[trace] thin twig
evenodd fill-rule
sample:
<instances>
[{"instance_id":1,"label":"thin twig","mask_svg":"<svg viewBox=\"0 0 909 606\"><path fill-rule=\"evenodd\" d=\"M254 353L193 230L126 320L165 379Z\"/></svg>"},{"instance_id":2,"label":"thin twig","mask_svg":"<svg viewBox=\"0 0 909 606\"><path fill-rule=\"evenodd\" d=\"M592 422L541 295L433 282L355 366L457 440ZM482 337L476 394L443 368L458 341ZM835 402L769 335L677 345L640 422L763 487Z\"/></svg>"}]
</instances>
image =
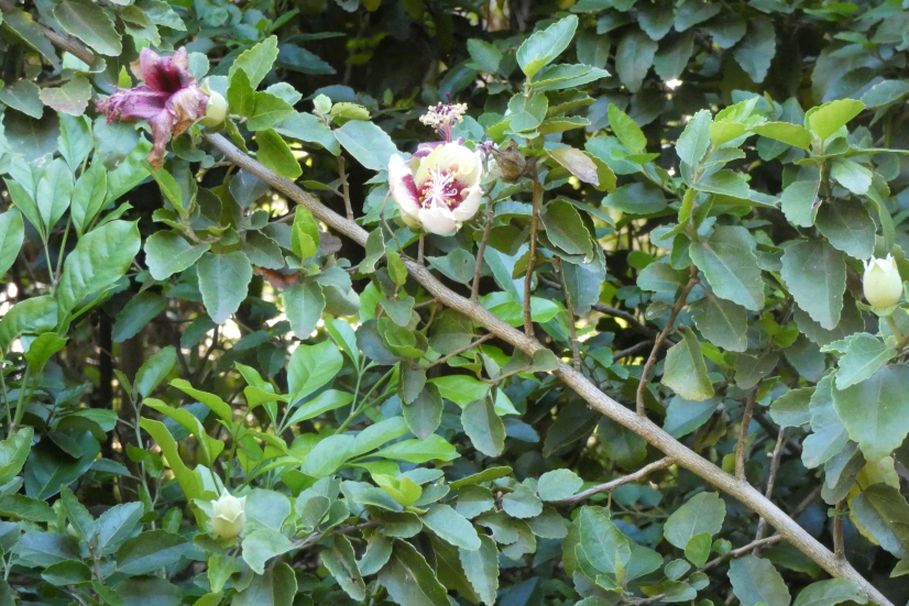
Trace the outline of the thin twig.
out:
<instances>
[{"instance_id":1,"label":"thin twig","mask_svg":"<svg viewBox=\"0 0 909 606\"><path fill-rule=\"evenodd\" d=\"M346 160L344 156L340 154L337 157L337 165L341 188L341 195L344 203L346 216L348 220L353 221L354 217L350 195L349 185L346 172Z\"/></svg>"},{"instance_id":2,"label":"thin twig","mask_svg":"<svg viewBox=\"0 0 909 606\"><path fill-rule=\"evenodd\" d=\"M470 301L476 302L479 295L479 288L482 271L485 250L488 244L494 219L494 207L490 198L487 202L486 215L486 220L481 240L478 246L475 264L474 275L471 287Z\"/></svg>"},{"instance_id":3,"label":"thin twig","mask_svg":"<svg viewBox=\"0 0 909 606\"><path fill-rule=\"evenodd\" d=\"M727 560L740 557L762 547L780 542L784 537L778 533L771 536L755 540L741 547L732 550L715 558L704 565L700 571L706 571L715 567Z\"/></svg>"},{"instance_id":4,"label":"thin twig","mask_svg":"<svg viewBox=\"0 0 909 606\"><path fill-rule=\"evenodd\" d=\"M751 391L746 398L743 415L739 430L738 438L735 451L735 476L740 480L746 480L745 469L746 445L747 432L752 418L753 408L755 403L756 395L754 391Z\"/></svg>"},{"instance_id":5,"label":"thin twig","mask_svg":"<svg viewBox=\"0 0 909 606\"><path fill-rule=\"evenodd\" d=\"M474 340L467 345L459 348L431 362L426 368L427 369L446 363L453 358L480 345L493 337L493 334L486 334Z\"/></svg>"},{"instance_id":6,"label":"thin twig","mask_svg":"<svg viewBox=\"0 0 909 606\"><path fill-rule=\"evenodd\" d=\"M578 341L575 315L569 290L564 275L562 263L560 257L555 257L554 263L559 276L565 301L566 310L568 317L568 323L571 351L572 349L572 359L575 370L581 372L581 361Z\"/></svg>"},{"instance_id":7,"label":"thin twig","mask_svg":"<svg viewBox=\"0 0 909 606\"><path fill-rule=\"evenodd\" d=\"M769 500L771 499L780 465L781 456L785 442L785 429L783 426L779 431L772 455L768 478L764 496ZM757 527L755 536L755 540L763 538L766 528L766 521L760 517Z\"/></svg>"},{"instance_id":8,"label":"thin twig","mask_svg":"<svg viewBox=\"0 0 909 606\"><path fill-rule=\"evenodd\" d=\"M623 485L637 481L654 472L668 467L674 463L672 457L665 457L646 465L632 473L592 487L569 497L554 502L557 504L564 505L574 504L585 500L594 495L611 491Z\"/></svg>"},{"instance_id":9,"label":"thin twig","mask_svg":"<svg viewBox=\"0 0 909 606\"><path fill-rule=\"evenodd\" d=\"M651 344L650 341L641 341L627 348L614 352L613 356L613 360L616 361L623 358L645 349Z\"/></svg>"},{"instance_id":10,"label":"thin twig","mask_svg":"<svg viewBox=\"0 0 909 606\"><path fill-rule=\"evenodd\" d=\"M597 303L593 305L593 309L598 312L623 319L628 323L630 329L648 336L657 336L659 331L643 323L634 315L626 311L610 306Z\"/></svg>"},{"instance_id":11,"label":"thin twig","mask_svg":"<svg viewBox=\"0 0 909 606\"><path fill-rule=\"evenodd\" d=\"M656 338L642 371L636 394L636 411L639 416L646 417L645 394L650 374L655 366L660 349L672 330L679 314L686 303L689 294L698 281L696 267L692 264L689 281L682 287L665 326Z\"/></svg>"},{"instance_id":12,"label":"thin twig","mask_svg":"<svg viewBox=\"0 0 909 606\"><path fill-rule=\"evenodd\" d=\"M537 236L539 217L541 210L543 189L535 164L533 170L532 210L529 239L530 247L525 274L523 309L523 322L525 335L532 338L534 335L532 319L531 299L532 295L532 278L536 263L537 249Z\"/></svg>"},{"instance_id":13,"label":"thin twig","mask_svg":"<svg viewBox=\"0 0 909 606\"><path fill-rule=\"evenodd\" d=\"M832 532L833 536L834 553L836 558L841 560L845 560L844 525L845 507L846 503L844 498L836 503L834 511Z\"/></svg>"}]
</instances>

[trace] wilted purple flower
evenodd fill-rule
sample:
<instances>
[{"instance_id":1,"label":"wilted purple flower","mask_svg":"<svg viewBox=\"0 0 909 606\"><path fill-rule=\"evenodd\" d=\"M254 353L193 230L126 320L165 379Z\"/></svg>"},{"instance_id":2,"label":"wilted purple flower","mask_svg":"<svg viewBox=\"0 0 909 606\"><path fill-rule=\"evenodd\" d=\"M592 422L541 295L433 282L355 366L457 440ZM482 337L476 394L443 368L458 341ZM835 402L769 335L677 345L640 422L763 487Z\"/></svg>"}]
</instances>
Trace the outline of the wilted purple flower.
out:
<instances>
[{"instance_id":1,"label":"wilted purple flower","mask_svg":"<svg viewBox=\"0 0 909 606\"><path fill-rule=\"evenodd\" d=\"M110 122L115 120L130 121L143 118L152 127L153 148L148 157L149 162L156 167L163 165L163 158L166 144L174 136L179 136L197 120L205 115L209 97L198 85L189 71L187 51L182 47L171 56L163 57L148 48L141 51L139 60L131 63L133 74L143 82L131 89L120 89L109 97L97 103L97 109L105 114Z\"/></svg>"}]
</instances>

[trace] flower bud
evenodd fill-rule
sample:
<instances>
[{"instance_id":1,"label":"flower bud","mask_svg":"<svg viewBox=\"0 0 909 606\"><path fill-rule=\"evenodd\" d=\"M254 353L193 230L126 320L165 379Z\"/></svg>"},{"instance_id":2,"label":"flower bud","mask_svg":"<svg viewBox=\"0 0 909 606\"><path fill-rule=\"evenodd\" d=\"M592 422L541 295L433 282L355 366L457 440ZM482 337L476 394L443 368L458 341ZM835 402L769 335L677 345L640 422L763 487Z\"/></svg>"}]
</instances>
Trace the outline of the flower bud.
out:
<instances>
[{"instance_id":1,"label":"flower bud","mask_svg":"<svg viewBox=\"0 0 909 606\"><path fill-rule=\"evenodd\" d=\"M204 126L210 128L220 126L225 120L227 116L228 105L226 100L221 94L216 91L209 91L209 97L204 117L199 122Z\"/></svg>"},{"instance_id":2,"label":"flower bud","mask_svg":"<svg viewBox=\"0 0 909 606\"><path fill-rule=\"evenodd\" d=\"M212 501L212 515L211 519L213 534L219 539L234 539L242 533L246 525L245 504L246 497L235 497L226 491L216 500Z\"/></svg>"},{"instance_id":3,"label":"flower bud","mask_svg":"<svg viewBox=\"0 0 909 606\"><path fill-rule=\"evenodd\" d=\"M873 258L865 261L865 270L863 278L863 290L865 298L872 307L879 311L887 310L898 304L903 294L903 283L893 256L889 255L885 258Z\"/></svg>"}]
</instances>

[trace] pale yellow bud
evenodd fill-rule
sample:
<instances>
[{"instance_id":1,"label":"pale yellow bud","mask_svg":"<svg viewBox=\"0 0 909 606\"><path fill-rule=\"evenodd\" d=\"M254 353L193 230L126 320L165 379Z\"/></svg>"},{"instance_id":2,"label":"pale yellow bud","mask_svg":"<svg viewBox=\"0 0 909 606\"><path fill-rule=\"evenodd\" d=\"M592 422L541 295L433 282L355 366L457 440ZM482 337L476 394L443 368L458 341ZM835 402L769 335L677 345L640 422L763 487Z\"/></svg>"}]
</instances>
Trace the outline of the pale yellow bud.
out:
<instances>
[{"instance_id":1,"label":"pale yellow bud","mask_svg":"<svg viewBox=\"0 0 909 606\"><path fill-rule=\"evenodd\" d=\"M210 128L220 126L226 119L228 112L228 105L226 99L219 93L215 91L210 91L205 115L199 122L204 126Z\"/></svg>"},{"instance_id":2,"label":"pale yellow bud","mask_svg":"<svg viewBox=\"0 0 909 606\"><path fill-rule=\"evenodd\" d=\"M217 538L226 539L234 539L242 533L246 525L245 504L246 497L236 497L225 491L217 500L212 501L212 515L211 520L213 533Z\"/></svg>"},{"instance_id":3,"label":"pale yellow bud","mask_svg":"<svg viewBox=\"0 0 909 606\"><path fill-rule=\"evenodd\" d=\"M863 290L865 298L871 306L880 311L888 310L899 303L903 293L903 283L893 256L889 255L885 258L873 258L865 261L865 270L863 278Z\"/></svg>"}]
</instances>

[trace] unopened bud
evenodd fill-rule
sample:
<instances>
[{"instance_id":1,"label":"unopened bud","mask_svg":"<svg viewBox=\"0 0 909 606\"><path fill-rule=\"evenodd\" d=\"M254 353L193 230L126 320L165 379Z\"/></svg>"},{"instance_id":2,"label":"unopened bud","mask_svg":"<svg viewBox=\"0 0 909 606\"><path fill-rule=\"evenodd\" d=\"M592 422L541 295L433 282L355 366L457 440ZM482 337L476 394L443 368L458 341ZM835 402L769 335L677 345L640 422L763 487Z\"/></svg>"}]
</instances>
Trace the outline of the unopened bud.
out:
<instances>
[{"instance_id":1,"label":"unopened bud","mask_svg":"<svg viewBox=\"0 0 909 606\"><path fill-rule=\"evenodd\" d=\"M212 515L211 519L213 534L219 539L234 539L242 533L246 525L245 504L246 497L235 497L226 491L216 500L212 501Z\"/></svg>"},{"instance_id":2,"label":"unopened bud","mask_svg":"<svg viewBox=\"0 0 909 606\"><path fill-rule=\"evenodd\" d=\"M215 91L209 91L209 97L204 117L199 122L204 126L210 128L220 126L226 119L228 111L228 105L226 99L219 93Z\"/></svg>"},{"instance_id":3,"label":"unopened bud","mask_svg":"<svg viewBox=\"0 0 909 606\"><path fill-rule=\"evenodd\" d=\"M886 258L873 258L865 261L865 270L863 278L863 292L868 303L878 311L885 311L898 304L903 294L903 282L898 270L896 262L889 254Z\"/></svg>"}]
</instances>

